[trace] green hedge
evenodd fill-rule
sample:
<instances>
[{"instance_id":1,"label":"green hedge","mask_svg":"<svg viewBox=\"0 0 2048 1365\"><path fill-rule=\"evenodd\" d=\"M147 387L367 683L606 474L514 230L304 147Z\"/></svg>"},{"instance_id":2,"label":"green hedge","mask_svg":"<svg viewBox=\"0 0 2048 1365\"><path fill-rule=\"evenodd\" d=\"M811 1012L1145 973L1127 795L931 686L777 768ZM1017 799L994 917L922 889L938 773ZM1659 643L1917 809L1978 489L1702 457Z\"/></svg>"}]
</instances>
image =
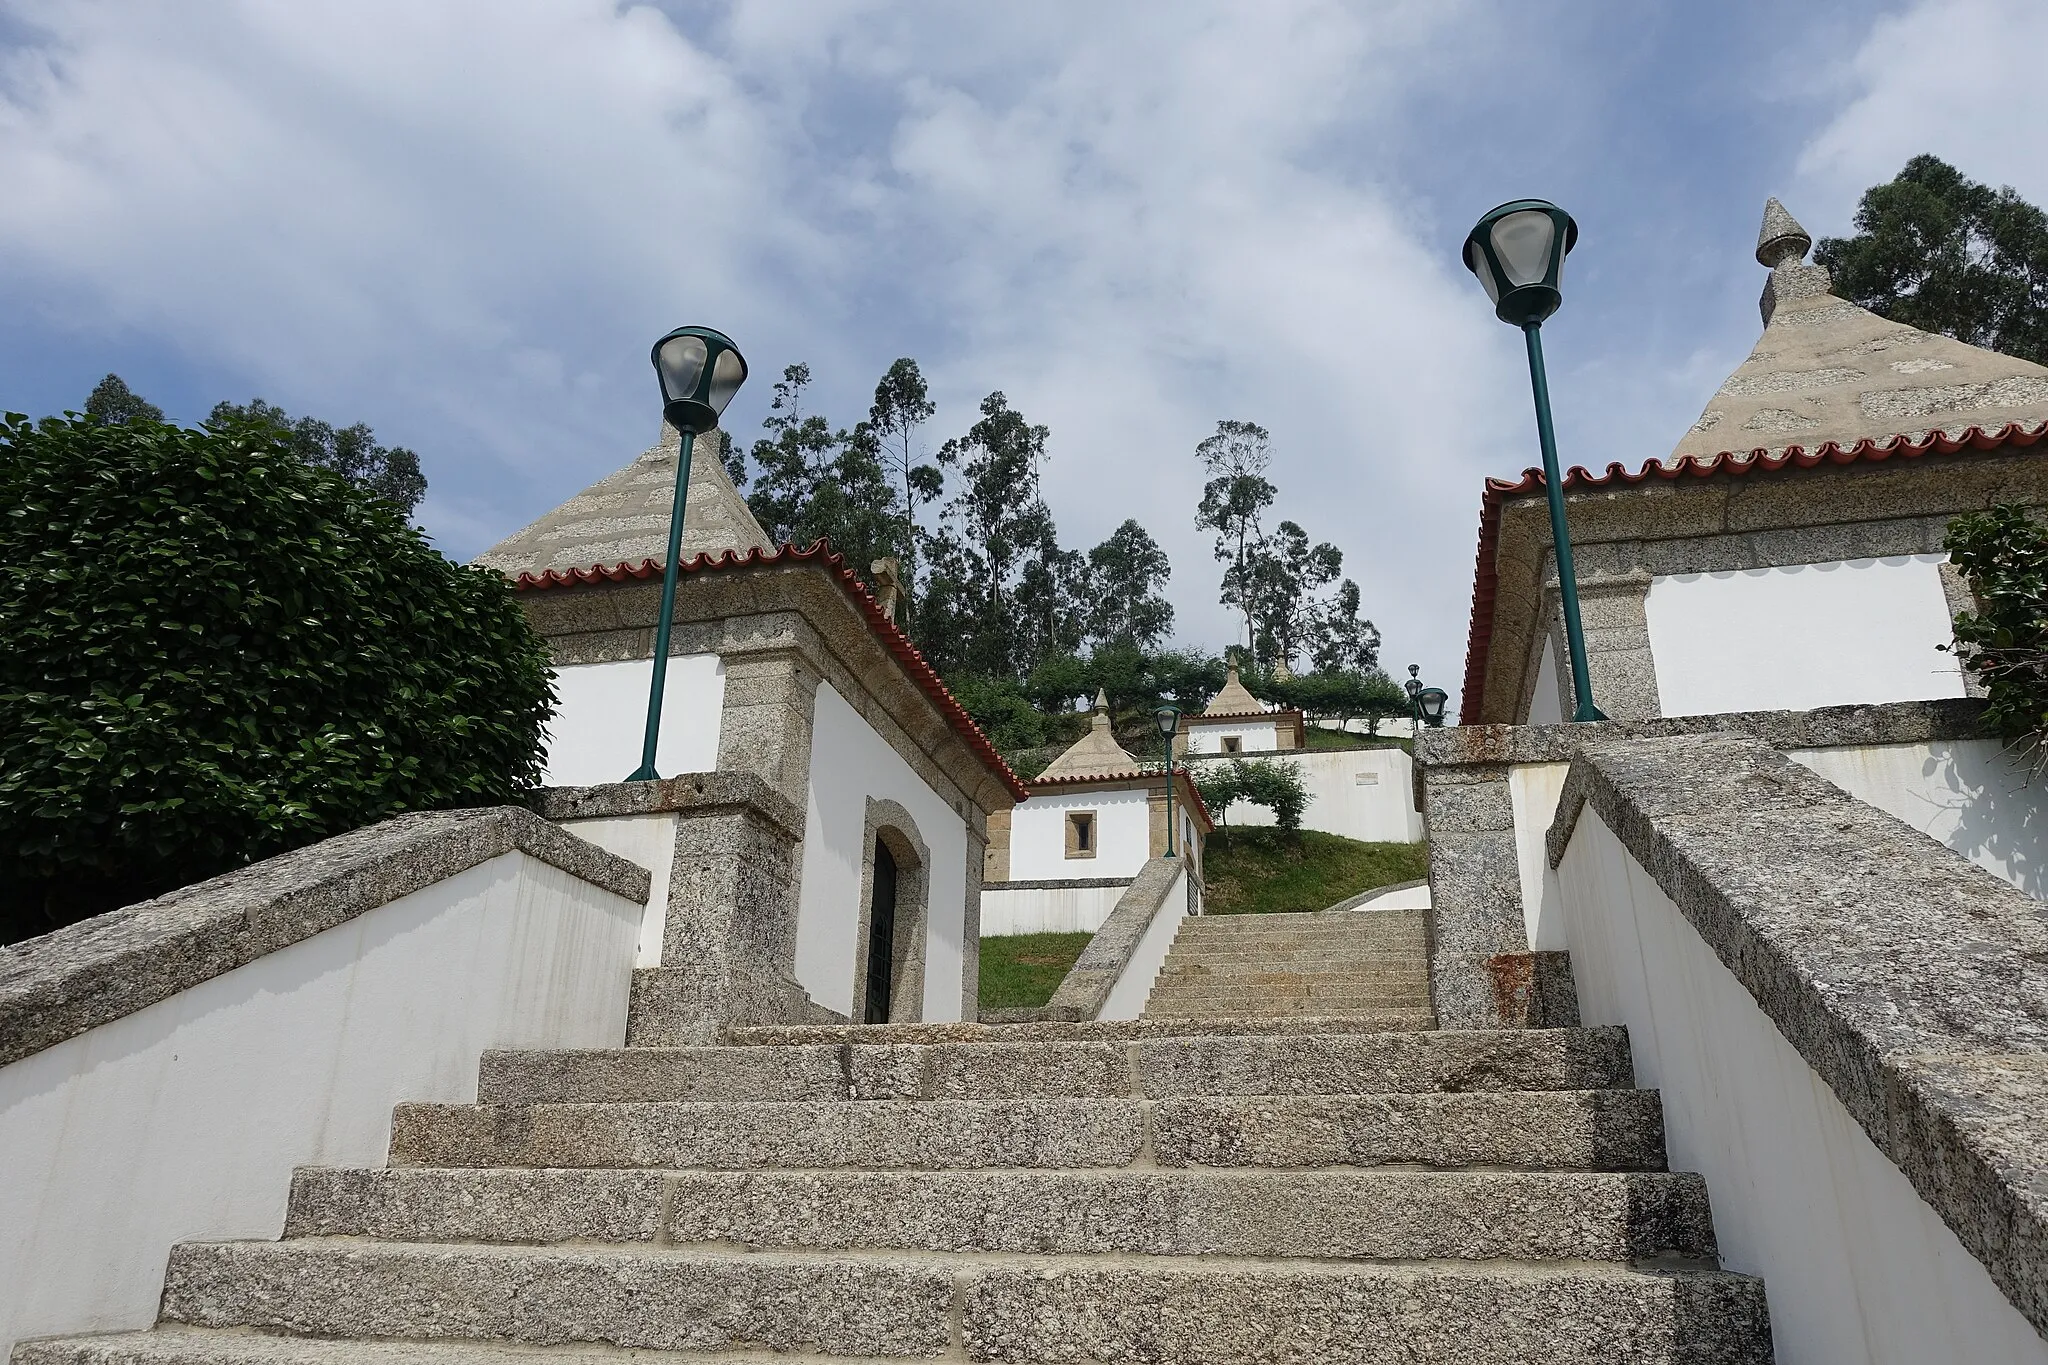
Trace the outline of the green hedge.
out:
<instances>
[{"instance_id":1,"label":"green hedge","mask_svg":"<svg viewBox=\"0 0 2048 1365\"><path fill-rule=\"evenodd\" d=\"M547 657L498 575L450 562L391 504L283 450L273 429L249 422L196 431L148 419L122 424L8 414L0 424L0 819L0 937L10 941L407 810L506 803L539 780L542 731L554 708Z\"/></svg>"}]
</instances>

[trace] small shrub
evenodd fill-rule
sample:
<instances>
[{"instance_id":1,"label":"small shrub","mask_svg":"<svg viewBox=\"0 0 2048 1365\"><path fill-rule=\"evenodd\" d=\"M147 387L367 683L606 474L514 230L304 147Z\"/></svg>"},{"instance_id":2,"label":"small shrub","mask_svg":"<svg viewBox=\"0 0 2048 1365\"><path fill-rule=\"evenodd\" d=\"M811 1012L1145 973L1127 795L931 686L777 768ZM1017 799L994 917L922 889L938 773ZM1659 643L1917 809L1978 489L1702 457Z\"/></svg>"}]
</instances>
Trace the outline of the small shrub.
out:
<instances>
[{"instance_id":1,"label":"small shrub","mask_svg":"<svg viewBox=\"0 0 2048 1365\"><path fill-rule=\"evenodd\" d=\"M392 503L292 455L267 424L231 422L198 431L138 416L118 423L8 415L0 423L0 805L0 942L20 938L408 810L485 805L511 801L539 779L542 732L554 706L547 657L498 575L447 561Z\"/></svg>"},{"instance_id":2,"label":"small shrub","mask_svg":"<svg viewBox=\"0 0 2048 1365\"><path fill-rule=\"evenodd\" d=\"M1958 612L1953 625L1962 666L1980 680L1987 694L1986 723L2008 738L2025 741L2037 755L2048 730L2048 533L2021 505L2006 504L1950 522L1943 546L1952 560L1968 577L1981 610Z\"/></svg>"},{"instance_id":3,"label":"small shrub","mask_svg":"<svg viewBox=\"0 0 2048 1365\"><path fill-rule=\"evenodd\" d=\"M1213 816L1221 822L1228 807L1239 800L1270 809L1279 828L1288 835L1298 831L1307 806L1313 800L1295 763L1262 759L1233 759L1227 763L1205 764L1195 769L1195 786Z\"/></svg>"}]
</instances>

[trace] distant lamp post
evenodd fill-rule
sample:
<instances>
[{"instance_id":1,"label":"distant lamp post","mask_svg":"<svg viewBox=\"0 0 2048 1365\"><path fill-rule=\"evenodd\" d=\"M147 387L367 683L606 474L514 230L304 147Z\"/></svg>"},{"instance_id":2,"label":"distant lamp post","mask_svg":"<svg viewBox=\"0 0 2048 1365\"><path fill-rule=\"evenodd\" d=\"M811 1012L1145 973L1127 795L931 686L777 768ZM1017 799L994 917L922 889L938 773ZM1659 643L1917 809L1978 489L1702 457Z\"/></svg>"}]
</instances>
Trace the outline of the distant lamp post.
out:
<instances>
[{"instance_id":1,"label":"distant lamp post","mask_svg":"<svg viewBox=\"0 0 2048 1365\"><path fill-rule=\"evenodd\" d=\"M1443 726L1448 696L1442 688L1424 685L1419 678L1419 665L1411 664L1409 668L1410 677L1402 684L1410 699L1412 713L1418 729L1425 724L1432 727Z\"/></svg>"},{"instance_id":2,"label":"distant lamp post","mask_svg":"<svg viewBox=\"0 0 2048 1365\"><path fill-rule=\"evenodd\" d=\"M1155 709L1153 715L1156 727L1162 739L1166 792L1166 857L1176 857L1174 795L1174 772L1172 750L1173 739L1177 733L1182 712L1176 707L1166 703Z\"/></svg>"},{"instance_id":3,"label":"distant lamp post","mask_svg":"<svg viewBox=\"0 0 2048 1365\"><path fill-rule=\"evenodd\" d=\"M1564 258L1576 243L1578 231L1573 218L1561 208L1542 200L1517 200L1499 206L1482 217L1465 240L1464 261L1485 288L1501 320L1522 329L1527 347L1576 704L1574 722L1606 720L1594 703L1588 675L1576 580L1569 540L1540 336L1540 326L1561 304L1560 280Z\"/></svg>"},{"instance_id":4,"label":"distant lamp post","mask_svg":"<svg viewBox=\"0 0 2048 1365\"><path fill-rule=\"evenodd\" d=\"M655 343L651 357L661 387L664 418L680 432L680 449L671 517L641 763L626 781L659 780L655 765L684 523L694 437L715 428L720 416L747 376L746 363L732 341L720 332L704 327L679 327Z\"/></svg>"}]
</instances>

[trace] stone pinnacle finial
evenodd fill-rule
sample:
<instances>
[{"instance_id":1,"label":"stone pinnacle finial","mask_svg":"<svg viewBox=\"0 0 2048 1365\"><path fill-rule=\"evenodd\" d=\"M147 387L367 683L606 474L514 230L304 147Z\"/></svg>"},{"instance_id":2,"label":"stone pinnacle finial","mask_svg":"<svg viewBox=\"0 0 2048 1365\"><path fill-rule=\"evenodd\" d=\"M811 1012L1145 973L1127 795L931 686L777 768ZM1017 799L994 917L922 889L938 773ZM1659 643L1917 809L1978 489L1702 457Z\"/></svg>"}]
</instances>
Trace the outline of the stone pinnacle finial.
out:
<instances>
[{"instance_id":1,"label":"stone pinnacle finial","mask_svg":"<svg viewBox=\"0 0 2048 1365\"><path fill-rule=\"evenodd\" d=\"M1107 715L1109 708L1106 693L1106 689L1099 687L1097 696L1094 702L1093 708L1094 712Z\"/></svg>"},{"instance_id":2,"label":"stone pinnacle finial","mask_svg":"<svg viewBox=\"0 0 2048 1365\"><path fill-rule=\"evenodd\" d=\"M1099 688L1092 710L1091 730L1106 735L1112 730L1108 702L1105 689Z\"/></svg>"},{"instance_id":3,"label":"stone pinnacle finial","mask_svg":"<svg viewBox=\"0 0 2048 1365\"><path fill-rule=\"evenodd\" d=\"M1782 265L1799 264L1813 244L1811 237L1774 196L1766 204L1756 250L1756 260L1767 268L1775 269Z\"/></svg>"}]
</instances>

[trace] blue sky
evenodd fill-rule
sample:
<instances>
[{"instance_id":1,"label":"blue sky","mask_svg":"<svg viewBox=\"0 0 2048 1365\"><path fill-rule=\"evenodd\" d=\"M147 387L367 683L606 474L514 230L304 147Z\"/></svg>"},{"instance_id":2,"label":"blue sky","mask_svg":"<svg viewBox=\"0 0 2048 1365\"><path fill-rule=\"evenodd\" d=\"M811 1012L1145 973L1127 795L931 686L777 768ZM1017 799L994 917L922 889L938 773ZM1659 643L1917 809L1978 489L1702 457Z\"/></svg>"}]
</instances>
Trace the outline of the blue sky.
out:
<instances>
[{"instance_id":1,"label":"blue sky","mask_svg":"<svg viewBox=\"0 0 2048 1365\"><path fill-rule=\"evenodd\" d=\"M145 0L0 0L0 407L38 415L74 406L109 369L182 420L254 395L418 449L433 487L420 518L447 552L467 558L632 458L658 421L647 345L677 322L708 322L735 336L755 368L727 423L751 440L783 364L809 361L819 410L850 424L895 356L919 359L941 404L931 444L962 430L991 388L1053 431L1046 489L1067 543L1084 548L1135 516L1169 549L1182 641L1218 648L1231 638L1206 540L1191 524L1201 481L1191 448L1222 417L1254 419L1273 431L1281 515L1338 544L1386 638L1387 660L1453 687L1461 671L1481 478L1514 475L1536 458L1518 336L1496 322L1456 255L1471 220L1499 200L1541 194L1569 207L1583 228L1563 310L1545 330L1564 458L1589 465L1663 457L1758 336L1754 234L1764 197L1776 193L1816 236L1846 230L1858 193L1924 150L2048 203L2048 148L2007 81L2025 82L2012 53L2048 49L2048 6L2009 0L1814 5L1435 0L1419 3L678 3L663 7L562 0L162 5Z\"/></svg>"}]
</instances>

